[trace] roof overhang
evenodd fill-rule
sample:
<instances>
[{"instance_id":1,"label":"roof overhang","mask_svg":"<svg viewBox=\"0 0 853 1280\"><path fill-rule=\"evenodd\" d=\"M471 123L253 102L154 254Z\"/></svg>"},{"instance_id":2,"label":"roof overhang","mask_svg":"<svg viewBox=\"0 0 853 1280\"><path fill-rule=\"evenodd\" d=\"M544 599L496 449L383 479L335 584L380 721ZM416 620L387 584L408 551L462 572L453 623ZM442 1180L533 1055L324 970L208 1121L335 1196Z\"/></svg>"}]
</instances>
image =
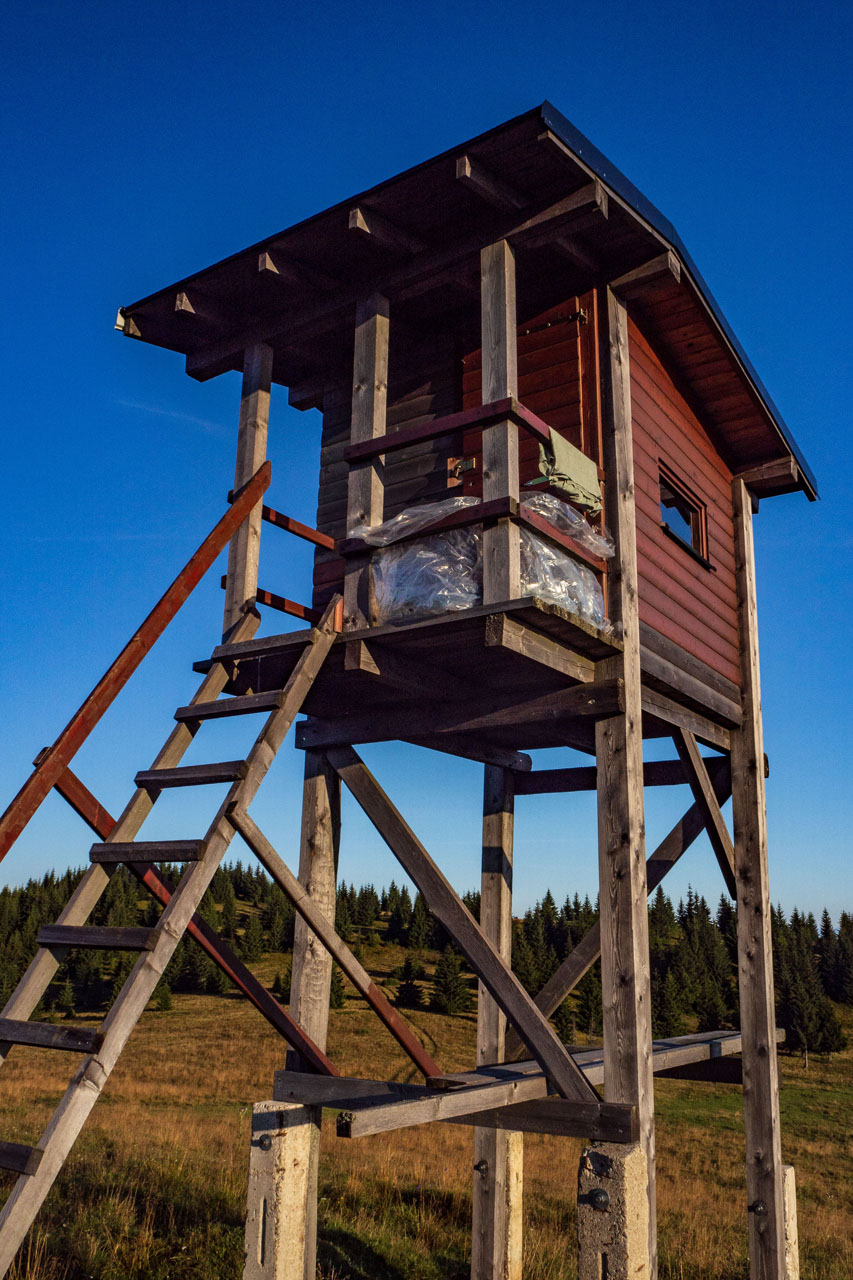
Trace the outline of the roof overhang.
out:
<instances>
[{"instance_id":1,"label":"roof overhang","mask_svg":"<svg viewBox=\"0 0 853 1280\"><path fill-rule=\"evenodd\" d=\"M242 366L243 350L259 341L269 342L275 350L274 377L300 401L299 387L323 379L317 353L350 349L354 306L367 293L380 290L398 308L423 324L454 301L474 315L479 249L499 238L509 238L519 253L520 300L525 278L550 278L555 259L562 284L581 293L594 284L615 283L734 472L745 475L759 497L799 489L816 498L816 483L791 434L671 223L548 102L510 121L122 309L117 325L126 335L185 354L188 374L202 380Z\"/></svg>"}]
</instances>

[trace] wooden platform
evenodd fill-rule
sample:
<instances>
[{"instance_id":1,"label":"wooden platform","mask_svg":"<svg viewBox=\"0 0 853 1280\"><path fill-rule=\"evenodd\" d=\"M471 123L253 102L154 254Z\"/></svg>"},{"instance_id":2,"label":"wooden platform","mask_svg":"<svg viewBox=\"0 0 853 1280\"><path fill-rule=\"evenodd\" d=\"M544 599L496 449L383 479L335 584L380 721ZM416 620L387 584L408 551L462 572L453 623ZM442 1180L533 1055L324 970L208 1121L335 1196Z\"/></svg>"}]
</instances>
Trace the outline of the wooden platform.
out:
<instances>
[{"instance_id":1,"label":"wooden platform","mask_svg":"<svg viewBox=\"0 0 853 1280\"><path fill-rule=\"evenodd\" d=\"M341 635L304 706L310 720L298 728L298 746L319 748L372 741L409 740L460 754L525 767L518 751L567 745L593 753L595 721L621 709L619 682L596 681L596 663L620 651L620 639L551 604L528 597L421 620L388 624ZM740 720L735 688L684 655L678 666L660 638L648 632L642 653L647 691L643 729L645 737L668 735L676 722L713 747L727 749L729 728ZM238 696L281 689L311 635L309 629L218 647L209 661L195 665L204 672L212 660L233 659L236 669L225 692Z\"/></svg>"},{"instance_id":2,"label":"wooden platform","mask_svg":"<svg viewBox=\"0 0 853 1280\"><path fill-rule=\"evenodd\" d=\"M407 1083L323 1077L284 1070L275 1072L274 1100L324 1106L339 1111L338 1136L363 1136L436 1121L537 1132L566 1134L615 1141L632 1141L629 1108L590 1107L553 1096L553 1088L536 1061L482 1067L431 1079L426 1087ZM741 1033L720 1031L653 1041L653 1072L728 1083L740 1083ZM602 1049L573 1050L571 1056L590 1084L601 1087L605 1076ZM784 1031L776 1030L777 1043L784 1040Z\"/></svg>"}]
</instances>

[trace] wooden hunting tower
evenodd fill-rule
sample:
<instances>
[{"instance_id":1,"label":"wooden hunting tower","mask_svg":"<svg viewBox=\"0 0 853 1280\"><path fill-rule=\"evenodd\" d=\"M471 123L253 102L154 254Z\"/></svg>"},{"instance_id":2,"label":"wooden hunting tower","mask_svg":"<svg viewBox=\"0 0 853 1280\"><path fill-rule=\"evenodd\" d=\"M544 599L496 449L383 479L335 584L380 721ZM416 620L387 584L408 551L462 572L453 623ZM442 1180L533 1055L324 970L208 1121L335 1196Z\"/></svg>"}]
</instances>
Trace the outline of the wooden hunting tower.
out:
<instances>
[{"instance_id":1,"label":"wooden hunting tower","mask_svg":"<svg viewBox=\"0 0 853 1280\"><path fill-rule=\"evenodd\" d=\"M475 1126L474 1280L520 1278L519 1208L523 1131L581 1135L595 1144L581 1163L579 1203L581 1277L656 1274L653 1073L743 1080L751 1280L784 1280L786 1269L785 1177L780 1147L752 519L760 498L816 489L804 460L671 224L548 103L119 311L123 334L182 353L196 380L239 369L243 383L232 508L144 626L143 652L228 538L224 640L198 669L205 679L115 826L68 768L69 758L134 664L123 655L34 773L2 821L5 849L48 789L57 787L100 834L90 871L3 1013L0 1040L78 1050L85 1058L44 1138L33 1147L2 1144L0 1162L22 1174L0 1219L0 1271L3 1275L182 932L188 927L294 1047L271 1102L256 1108L245 1277L313 1277L319 1118L323 1105L339 1110L338 1131L352 1137L436 1119ZM477 1059L463 1075L445 1075L333 929L341 780L357 799L480 978ZM652 1042L646 896L703 830L737 905L741 1030ZM510 954L514 797L598 789L600 920L534 1000L512 975ZM485 763L481 918L478 924L354 750L357 743L402 740ZM289 1016L192 915L237 830L298 908ZM28 1019L63 954L72 946L136 946L141 957L99 1032L44 1030ZM333 956L426 1077L423 1085L340 1079L325 1050ZM287 385L291 405L322 412L316 530L262 505L270 383ZM299 709L296 743L307 753L298 881L248 815L247 807ZM164 787L228 780L232 788L202 841L146 843L134 837ZM154 930L107 930L83 927L113 868L124 862L165 905ZM260 531L265 521L316 544L311 606L289 602L277 581L258 581ZM575 1052L561 1043L547 1019L601 955L604 1051ZM181 754L207 718L253 713L269 717L247 760L179 768ZM644 842L643 787L689 782L694 802L647 862ZM425 546L442 553L452 543L469 556L464 603L443 604L412 577ZM590 754L590 767L536 770L527 751L564 745ZM258 604L302 617L312 626L258 638ZM643 764L643 738L673 738L674 759ZM164 883L156 862L185 859L188 867L176 890ZM376 526L403 515L377 549ZM733 796L733 838L719 807Z\"/></svg>"}]
</instances>

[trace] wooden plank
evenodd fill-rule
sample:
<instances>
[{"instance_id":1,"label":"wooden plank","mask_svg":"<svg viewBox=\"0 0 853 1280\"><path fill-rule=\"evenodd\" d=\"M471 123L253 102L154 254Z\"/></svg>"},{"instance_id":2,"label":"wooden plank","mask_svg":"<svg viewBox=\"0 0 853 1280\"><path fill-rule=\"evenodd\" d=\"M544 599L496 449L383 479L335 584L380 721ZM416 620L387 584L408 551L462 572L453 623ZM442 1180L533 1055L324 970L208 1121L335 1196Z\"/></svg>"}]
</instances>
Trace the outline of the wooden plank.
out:
<instances>
[{"instance_id":1,"label":"wooden plank","mask_svg":"<svg viewBox=\"0 0 853 1280\"><path fill-rule=\"evenodd\" d=\"M642 714L649 715L690 732L700 741L721 751L729 751L731 741L730 730L719 725L700 713L692 710L646 686L641 690Z\"/></svg>"},{"instance_id":2,"label":"wooden plank","mask_svg":"<svg viewBox=\"0 0 853 1280\"><path fill-rule=\"evenodd\" d=\"M447 929L503 1012L517 1027L534 1055L551 1078L562 1096L584 1101L590 1101L590 1091L578 1070L568 1057L547 1020L541 1015L524 989L503 961L422 845L352 748L338 747L328 753L329 761L422 893L430 909Z\"/></svg>"},{"instance_id":3,"label":"wooden plank","mask_svg":"<svg viewBox=\"0 0 853 1280\"><path fill-rule=\"evenodd\" d=\"M434 1075L438 1070L434 1061L406 1023L392 1006L344 941L337 933L325 914L321 911L247 813L237 805L228 812L229 819L276 883L289 899L296 910L360 993L367 1001L418 1068L426 1076Z\"/></svg>"},{"instance_id":4,"label":"wooden plank","mask_svg":"<svg viewBox=\"0 0 853 1280\"><path fill-rule=\"evenodd\" d=\"M732 732L731 752L733 787L734 850L737 901L738 968L743 1049L743 1092L746 1144L747 1198L753 1210L749 1215L750 1280L785 1280L785 1259L783 1186L774 1009L774 988L769 881L755 569L751 500L743 479L735 479L732 487L735 522L736 568L743 691L743 724ZM753 1209L760 1201L766 1209L761 1215Z\"/></svg>"},{"instance_id":5,"label":"wooden plank","mask_svg":"<svg viewBox=\"0 0 853 1280\"><path fill-rule=\"evenodd\" d=\"M743 1085L743 1070L740 1058L718 1057L674 1067L656 1073L656 1078L675 1079L722 1084Z\"/></svg>"},{"instance_id":6,"label":"wooden plank","mask_svg":"<svg viewBox=\"0 0 853 1280\"><path fill-rule=\"evenodd\" d=\"M528 203L528 199L514 188L496 175L472 155L461 155L456 159L456 179L469 190L490 204L501 209L521 209Z\"/></svg>"},{"instance_id":7,"label":"wooden plank","mask_svg":"<svg viewBox=\"0 0 853 1280\"><path fill-rule=\"evenodd\" d=\"M149 928L96 926L45 925L40 928L36 941L39 946L55 948L84 948L150 951L156 946L158 930Z\"/></svg>"},{"instance_id":8,"label":"wooden plank","mask_svg":"<svg viewBox=\"0 0 853 1280\"><path fill-rule=\"evenodd\" d=\"M90 851L90 861L101 864L109 864L159 862L187 862L196 861L202 856L204 847L202 840L173 840L175 841L97 843L92 845Z\"/></svg>"},{"instance_id":9,"label":"wooden plank","mask_svg":"<svg viewBox=\"0 0 853 1280\"><path fill-rule=\"evenodd\" d=\"M453 733L442 736L409 737L405 739L414 745L456 756L471 759L492 766L509 769L517 773L529 772L532 768L532 758L527 754L484 742L472 736Z\"/></svg>"},{"instance_id":10,"label":"wooden plank","mask_svg":"<svg viewBox=\"0 0 853 1280\"><path fill-rule=\"evenodd\" d=\"M386 427L389 326L389 304L385 297L375 294L359 303L356 313L350 442L354 445L384 434ZM351 535L357 525L377 525L383 518L383 485L380 457L351 464L347 493L347 534ZM344 625L347 630L368 626L375 620L369 558L367 554L348 560L345 571L344 598Z\"/></svg>"},{"instance_id":11,"label":"wooden plank","mask_svg":"<svg viewBox=\"0 0 853 1280\"><path fill-rule=\"evenodd\" d=\"M520 1134L493 1126L475 1128L473 1160L475 1172L472 1187L472 1245L471 1280L521 1280L522 1254L521 1192L523 1172L523 1141ZM511 962L512 924L512 875L514 820L514 776L511 771L487 766L484 774L480 925L483 933L507 965ZM478 1066L504 1060L506 1017L482 983L478 983L476 1059Z\"/></svg>"},{"instance_id":12,"label":"wooden plank","mask_svg":"<svg viewBox=\"0 0 853 1280\"><path fill-rule=\"evenodd\" d=\"M657 654L641 646L641 664L644 678L659 681L676 693L688 698L708 711L713 718L721 720L727 728L740 724L741 714L739 703L725 697Z\"/></svg>"},{"instance_id":13,"label":"wooden plank","mask_svg":"<svg viewBox=\"0 0 853 1280\"><path fill-rule=\"evenodd\" d=\"M263 465L266 456L271 382L274 352L270 346L260 343L249 347L244 351L243 372L234 485L234 491L240 490ZM229 544L226 593L223 624L223 641L227 640L256 592L262 515L262 505L259 501L234 534Z\"/></svg>"},{"instance_id":14,"label":"wooden plank","mask_svg":"<svg viewBox=\"0 0 853 1280\"><path fill-rule=\"evenodd\" d=\"M704 759L699 752L694 735L678 727L673 735L673 739L686 773L695 801L703 815L708 836L730 894L736 898L733 845L714 792Z\"/></svg>"},{"instance_id":15,"label":"wooden plank","mask_svg":"<svg viewBox=\"0 0 853 1280\"><path fill-rule=\"evenodd\" d=\"M335 540L315 529L265 505L262 508L262 517L263 521L282 529L317 546L330 550L335 550Z\"/></svg>"},{"instance_id":16,"label":"wooden plank","mask_svg":"<svg viewBox=\"0 0 853 1280\"><path fill-rule=\"evenodd\" d=\"M479 700L462 704L436 704L420 708L418 716L418 739L435 734L470 735L507 727L569 724L575 719L593 721L611 716L624 706L624 688L619 679L604 683L577 685L524 701L519 700L518 694L485 695ZM373 741L412 740L412 720L410 707L403 706L378 709L371 714L350 715L333 720L311 717L297 727L296 745L302 749L325 749L331 746Z\"/></svg>"},{"instance_id":17,"label":"wooden plank","mask_svg":"<svg viewBox=\"0 0 853 1280\"><path fill-rule=\"evenodd\" d=\"M608 477L605 493L605 515L617 552L608 572L609 615L624 637L623 653L598 665L597 680L618 674L624 681L625 713L596 723L596 761L598 772L598 811L602 1008L605 1054L604 1099L638 1106L641 1140L647 1160L649 1204L649 1243L652 1277L657 1275L654 1113L651 1059L651 1008L644 822L640 648L628 322L625 307L608 288L602 338L602 369L605 406L603 459Z\"/></svg>"},{"instance_id":18,"label":"wooden plank","mask_svg":"<svg viewBox=\"0 0 853 1280\"><path fill-rule=\"evenodd\" d=\"M519 1143L524 1132L583 1138L587 1142L635 1143L640 1135L637 1108L628 1104L580 1104L556 1098L532 1100L482 1112L471 1118L448 1118L447 1124L475 1124L477 1133L480 1126L489 1126L499 1131L508 1130L516 1134Z\"/></svg>"},{"instance_id":19,"label":"wooden plank","mask_svg":"<svg viewBox=\"0 0 853 1280\"><path fill-rule=\"evenodd\" d=\"M612 281L609 286L612 292L626 301L645 296L649 291L662 283L681 283L681 262L674 252L669 249L663 253Z\"/></svg>"},{"instance_id":20,"label":"wooden plank","mask_svg":"<svg viewBox=\"0 0 853 1280\"><path fill-rule=\"evenodd\" d=\"M345 670L358 671L379 681L411 693L422 693L431 699L469 697L471 685L449 671L422 660L413 660L395 651L393 647L380 641L374 644L361 640L347 641L344 662Z\"/></svg>"},{"instance_id":21,"label":"wooden plank","mask_svg":"<svg viewBox=\"0 0 853 1280\"><path fill-rule=\"evenodd\" d=\"M600 181L596 178L594 181L516 224L507 235L513 245L523 245L531 247L548 242L570 228L581 227L586 219L595 220L608 217L608 193Z\"/></svg>"},{"instance_id":22,"label":"wooden plank","mask_svg":"<svg viewBox=\"0 0 853 1280\"><path fill-rule=\"evenodd\" d=\"M487 617L485 631L485 647L500 647L527 659L532 663L545 666L575 680L588 684L594 679L594 664L589 658L576 653L550 638L536 632L504 614L497 614Z\"/></svg>"},{"instance_id":23,"label":"wooden plank","mask_svg":"<svg viewBox=\"0 0 853 1280\"><path fill-rule=\"evenodd\" d=\"M87 1027L62 1025L0 1018L0 1042L41 1047L76 1052L90 1053L97 1052L102 1042L103 1037L97 1029Z\"/></svg>"},{"instance_id":24,"label":"wooden plank","mask_svg":"<svg viewBox=\"0 0 853 1280\"><path fill-rule=\"evenodd\" d=\"M232 760L199 765L183 766L172 769L157 769L140 771L135 778L136 786L155 790L188 786L221 784L244 778L248 768L244 760Z\"/></svg>"},{"instance_id":25,"label":"wooden plank","mask_svg":"<svg viewBox=\"0 0 853 1280\"><path fill-rule=\"evenodd\" d=\"M506 239L482 249L481 256L482 401L486 403L517 395L517 337L515 263L514 253ZM483 537L483 603L516 598L520 595L520 535L518 527L503 519L497 525L485 527ZM507 419L485 428L482 434L483 502L504 499L519 501L518 426Z\"/></svg>"},{"instance_id":26,"label":"wooden plank","mask_svg":"<svg viewBox=\"0 0 853 1280\"><path fill-rule=\"evenodd\" d=\"M468 428L489 426L506 418L513 420L537 441L548 442L550 438L548 425L511 394L458 412L430 419L417 425L405 426L383 434L374 439L346 446L342 456L349 461L359 461L433 440L438 437Z\"/></svg>"},{"instance_id":27,"label":"wooden plank","mask_svg":"<svg viewBox=\"0 0 853 1280\"><path fill-rule=\"evenodd\" d=\"M0 1141L0 1168L21 1175L32 1175L36 1172L43 1156L42 1150L25 1145L12 1142Z\"/></svg>"},{"instance_id":28,"label":"wooden plank","mask_svg":"<svg viewBox=\"0 0 853 1280\"><path fill-rule=\"evenodd\" d=\"M179 707L174 714L175 721L198 721L265 712L269 713L279 705L282 695L280 691L270 691L265 693L243 696L229 697L202 704L195 704Z\"/></svg>"},{"instance_id":29,"label":"wooden plank","mask_svg":"<svg viewBox=\"0 0 853 1280\"><path fill-rule=\"evenodd\" d=\"M515 795L566 793L595 790L597 785L597 771L594 765L568 768L536 770L516 780ZM679 760L645 762L643 768L643 787L684 785L688 780L683 763ZM724 758L706 760L706 764L714 776L721 770L728 772L728 763Z\"/></svg>"}]
</instances>

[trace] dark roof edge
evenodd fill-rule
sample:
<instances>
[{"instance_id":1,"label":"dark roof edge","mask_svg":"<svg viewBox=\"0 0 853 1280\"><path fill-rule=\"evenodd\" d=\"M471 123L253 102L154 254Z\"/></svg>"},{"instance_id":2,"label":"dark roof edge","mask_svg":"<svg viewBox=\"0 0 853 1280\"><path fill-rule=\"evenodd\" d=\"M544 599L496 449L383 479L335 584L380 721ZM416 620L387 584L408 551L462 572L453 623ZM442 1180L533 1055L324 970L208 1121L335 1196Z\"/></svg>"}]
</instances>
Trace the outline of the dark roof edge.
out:
<instances>
[{"instance_id":1,"label":"dark roof edge","mask_svg":"<svg viewBox=\"0 0 853 1280\"><path fill-rule=\"evenodd\" d=\"M788 427L734 333L678 233L668 219L582 134L549 102L545 100L540 109L543 122L573 152L664 238L677 253L727 339L801 471L807 496L816 498L818 494L816 481Z\"/></svg>"}]
</instances>

